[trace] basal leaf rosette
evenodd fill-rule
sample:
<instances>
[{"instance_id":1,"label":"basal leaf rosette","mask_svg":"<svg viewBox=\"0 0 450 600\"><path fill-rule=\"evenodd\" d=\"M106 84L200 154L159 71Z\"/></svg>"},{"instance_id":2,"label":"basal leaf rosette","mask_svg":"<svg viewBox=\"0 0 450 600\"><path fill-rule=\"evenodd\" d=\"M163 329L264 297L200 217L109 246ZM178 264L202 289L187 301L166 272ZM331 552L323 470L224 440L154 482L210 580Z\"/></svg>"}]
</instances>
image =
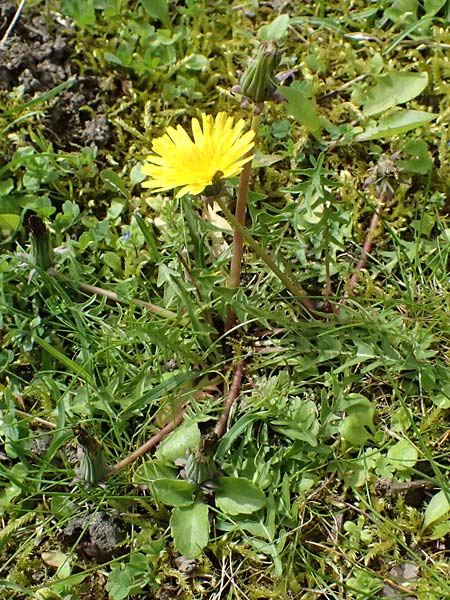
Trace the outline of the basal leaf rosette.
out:
<instances>
[{"instance_id":1,"label":"basal leaf rosette","mask_svg":"<svg viewBox=\"0 0 450 600\"><path fill-rule=\"evenodd\" d=\"M239 175L243 166L253 158L251 151L254 145L254 130L244 132L245 123L242 118L233 125L233 118L222 111L215 116L202 114L202 125L196 118L192 119L192 139L182 126L169 127L165 134L152 142L153 155L148 156L145 163L141 168L141 172L149 177L141 186L159 192L179 188L176 195L177 199L188 193L195 195L202 193L208 185L212 185L219 180Z\"/></svg>"}]
</instances>

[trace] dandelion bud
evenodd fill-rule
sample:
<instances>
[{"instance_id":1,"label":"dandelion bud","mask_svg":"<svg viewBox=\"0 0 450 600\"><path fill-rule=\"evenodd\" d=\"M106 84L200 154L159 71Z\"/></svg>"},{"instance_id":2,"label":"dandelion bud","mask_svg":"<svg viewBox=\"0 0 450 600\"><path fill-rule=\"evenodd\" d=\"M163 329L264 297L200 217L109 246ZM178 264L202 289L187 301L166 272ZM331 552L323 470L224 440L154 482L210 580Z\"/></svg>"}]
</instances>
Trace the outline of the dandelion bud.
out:
<instances>
[{"instance_id":1,"label":"dandelion bud","mask_svg":"<svg viewBox=\"0 0 450 600\"><path fill-rule=\"evenodd\" d=\"M186 479L200 485L209 480L212 480L217 470L213 457L213 455L217 446L218 439L216 433L210 433L203 437L199 444L188 457L184 469Z\"/></svg>"},{"instance_id":2,"label":"dandelion bud","mask_svg":"<svg viewBox=\"0 0 450 600\"><path fill-rule=\"evenodd\" d=\"M51 242L49 233L42 219L36 215L31 215L28 219L28 227L31 232L31 244L33 256L36 266L46 271L52 266L54 261L52 244Z\"/></svg>"},{"instance_id":3,"label":"dandelion bud","mask_svg":"<svg viewBox=\"0 0 450 600\"><path fill-rule=\"evenodd\" d=\"M260 103L272 99L278 85L275 78L275 74L281 60L281 56L276 44L274 41L262 42L259 47L255 58L244 73L241 79L240 84L241 93L255 103Z\"/></svg>"},{"instance_id":4,"label":"dandelion bud","mask_svg":"<svg viewBox=\"0 0 450 600\"><path fill-rule=\"evenodd\" d=\"M79 466L76 472L78 479L89 484L95 484L105 480L108 469L108 465L100 442L97 440L81 426L75 426L73 430L76 436L79 447L78 457L80 462Z\"/></svg>"}]
</instances>

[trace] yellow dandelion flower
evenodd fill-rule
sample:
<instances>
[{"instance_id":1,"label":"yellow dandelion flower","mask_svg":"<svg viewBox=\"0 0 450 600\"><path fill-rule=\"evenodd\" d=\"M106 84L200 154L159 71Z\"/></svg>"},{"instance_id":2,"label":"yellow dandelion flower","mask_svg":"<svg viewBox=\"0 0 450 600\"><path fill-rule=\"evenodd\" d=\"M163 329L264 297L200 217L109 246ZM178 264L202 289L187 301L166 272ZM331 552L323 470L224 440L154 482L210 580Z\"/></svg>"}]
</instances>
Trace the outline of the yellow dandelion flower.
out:
<instances>
[{"instance_id":1,"label":"yellow dandelion flower","mask_svg":"<svg viewBox=\"0 0 450 600\"><path fill-rule=\"evenodd\" d=\"M142 173L150 177L141 185L156 192L166 191L175 188L182 188L176 193L177 198L189 193L193 195L200 194L205 188L218 180L238 175L244 165L254 157L248 154L254 146L254 131L243 132L245 123L242 118L233 126L233 117L229 117L223 112L219 112L215 118L211 115L202 114L202 127L197 119L192 119L193 140L182 126L169 127L164 135L154 140L151 147L155 154L147 157L146 162L141 168Z\"/></svg>"}]
</instances>

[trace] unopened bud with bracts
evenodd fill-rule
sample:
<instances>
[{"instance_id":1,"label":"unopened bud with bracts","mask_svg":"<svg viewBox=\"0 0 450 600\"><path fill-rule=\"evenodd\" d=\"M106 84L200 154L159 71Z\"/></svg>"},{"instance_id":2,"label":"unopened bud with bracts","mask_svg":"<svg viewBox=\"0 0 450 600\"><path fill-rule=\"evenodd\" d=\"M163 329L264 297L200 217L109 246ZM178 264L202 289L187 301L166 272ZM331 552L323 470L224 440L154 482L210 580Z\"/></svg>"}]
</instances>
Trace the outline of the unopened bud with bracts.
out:
<instances>
[{"instance_id":1,"label":"unopened bud with bracts","mask_svg":"<svg viewBox=\"0 0 450 600\"><path fill-rule=\"evenodd\" d=\"M216 433L212 432L204 436L198 445L188 457L184 469L185 478L190 481L201 485L206 482L213 479L217 469L213 456L218 444L218 439Z\"/></svg>"},{"instance_id":2,"label":"unopened bud with bracts","mask_svg":"<svg viewBox=\"0 0 450 600\"><path fill-rule=\"evenodd\" d=\"M76 474L78 479L88 484L96 484L105 480L108 472L108 465L104 455L102 446L99 441L81 426L79 424L72 429L76 436L79 447L78 450L79 466L76 470Z\"/></svg>"},{"instance_id":3,"label":"unopened bud with bracts","mask_svg":"<svg viewBox=\"0 0 450 600\"><path fill-rule=\"evenodd\" d=\"M281 54L274 40L261 43L257 51L256 56L242 76L239 88L240 93L257 104L273 99L274 94L278 86L275 75L281 59Z\"/></svg>"},{"instance_id":4,"label":"unopened bud with bracts","mask_svg":"<svg viewBox=\"0 0 450 600\"><path fill-rule=\"evenodd\" d=\"M53 265L54 260L53 249L49 232L41 218L33 214L28 217L28 228L31 233L31 245L34 262L36 266L46 271Z\"/></svg>"}]
</instances>

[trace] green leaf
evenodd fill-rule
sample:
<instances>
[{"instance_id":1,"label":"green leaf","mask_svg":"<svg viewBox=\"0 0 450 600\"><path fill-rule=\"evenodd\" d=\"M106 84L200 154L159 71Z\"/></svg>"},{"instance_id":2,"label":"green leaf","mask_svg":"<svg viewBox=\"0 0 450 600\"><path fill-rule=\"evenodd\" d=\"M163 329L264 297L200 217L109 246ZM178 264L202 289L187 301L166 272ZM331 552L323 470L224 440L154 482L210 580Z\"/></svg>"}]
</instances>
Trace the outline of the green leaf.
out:
<instances>
[{"instance_id":1,"label":"green leaf","mask_svg":"<svg viewBox=\"0 0 450 600\"><path fill-rule=\"evenodd\" d=\"M108 189L115 192L118 192L126 198L129 196L126 184L123 179L112 170L110 169L105 169L101 171L100 176L102 180L105 184Z\"/></svg>"},{"instance_id":2,"label":"green leaf","mask_svg":"<svg viewBox=\"0 0 450 600\"><path fill-rule=\"evenodd\" d=\"M157 459L172 462L179 458L186 458L186 454L188 450L192 450L200 441L201 434L197 423L191 422L184 423L168 436L164 440L160 445L156 453L155 452Z\"/></svg>"},{"instance_id":3,"label":"green leaf","mask_svg":"<svg viewBox=\"0 0 450 600\"><path fill-rule=\"evenodd\" d=\"M314 102L307 95L305 91L294 86L288 87L282 86L278 91L285 96L288 101L288 110L291 115L317 139L321 140L322 122L316 110Z\"/></svg>"},{"instance_id":4,"label":"green leaf","mask_svg":"<svg viewBox=\"0 0 450 600\"><path fill-rule=\"evenodd\" d=\"M176 373L165 379L148 391L144 392L140 397L125 408L120 414L120 418L126 420L133 412L141 410L148 404L172 392L174 389L191 380L199 376L199 372L192 370L184 373Z\"/></svg>"},{"instance_id":5,"label":"green leaf","mask_svg":"<svg viewBox=\"0 0 450 600\"><path fill-rule=\"evenodd\" d=\"M178 474L178 470L175 466L171 466L155 461L145 461L135 470L133 477L133 484L141 486L147 486L152 482L158 479L170 479L175 480Z\"/></svg>"},{"instance_id":6,"label":"green leaf","mask_svg":"<svg viewBox=\"0 0 450 600\"><path fill-rule=\"evenodd\" d=\"M135 584L133 580L132 573L129 569L122 570L120 569L113 569L109 575L106 588L109 593L109 598L112 600L122 600L128 597Z\"/></svg>"},{"instance_id":7,"label":"green leaf","mask_svg":"<svg viewBox=\"0 0 450 600\"><path fill-rule=\"evenodd\" d=\"M73 77L51 89L22 104L16 105L12 108L0 113L0 117L3 118L22 112L31 107L47 101L75 83L77 77ZM0 174L5 171L7 171L9 167L9 162L0 170ZM0 136L11 126L11 121L6 128L0 131Z\"/></svg>"},{"instance_id":8,"label":"green leaf","mask_svg":"<svg viewBox=\"0 0 450 600\"><path fill-rule=\"evenodd\" d=\"M215 458L219 460L224 457L227 452L229 452L232 446L247 429L251 427L253 423L264 416L264 412L258 412L256 413L243 415L229 430L220 441L215 454Z\"/></svg>"},{"instance_id":9,"label":"green leaf","mask_svg":"<svg viewBox=\"0 0 450 600\"><path fill-rule=\"evenodd\" d=\"M171 478L155 480L152 484L152 488L157 500L166 505L180 507L190 506L193 502L193 495L198 488L196 484L181 480L172 479Z\"/></svg>"},{"instance_id":10,"label":"green leaf","mask_svg":"<svg viewBox=\"0 0 450 600\"><path fill-rule=\"evenodd\" d=\"M192 54L183 61L183 65L184 67L193 71L200 71L208 68L209 64L209 60L206 56L199 54Z\"/></svg>"},{"instance_id":11,"label":"green leaf","mask_svg":"<svg viewBox=\"0 0 450 600\"><path fill-rule=\"evenodd\" d=\"M216 504L224 513L229 515L248 514L255 512L260 509L265 505L266 499L262 491L245 478L237 477L223 477L218 480L220 488L216 494Z\"/></svg>"},{"instance_id":12,"label":"green leaf","mask_svg":"<svg viewBox=\"0 0 450 600\"><path fill-rule=\"evenodd\" d=\"M65 579L70 576L71 572L71 561L69 555L58 550L43 552L41 555L42 560L48 565L57 569L56 574L57 579Z\"/></svg>"},{"instance_id":13,"label":"green leaf","mask_svg":"<svg viewBox=\"0 0 450 600\"><path fill-rule=\"evenodd\" d=\"M288 14L282 14L277 17L268 25L264 25L259 29L258 34L258 38L262 41L278 40L285 36L289 25L290 18Z\"/></svg>"},{"instance_id":14,"label":"green leaf","mask_svg":"<svg viewBox=\"0 0 450 600\"><path fill-rule=\"evenodd\" d=\"M425 72L416 73L410 72L396 72L377 77L377 84L368 90L366 96L366 101L364 102L363 113L366 117L377 115L399 104L402 104L416 97L424 90L428 83L428 74Z\"/></svg>"},{"instance_id":15,"label":"green leaf","mask_svg":"<svg viewBox=\"0 0 450 600\"><path fill-rule=\"evenodd\" d=\"M374 428L373 421L375 410L370 400L363 396L355 393L349 395L349 403L346 408L347 416L341 422L339 426L339 432L342 438L354 446L362 446L370 439L372 439L372 433Z\"/></svg>"},{"instance_id":16,"label":"green leaf","mask_svg":"<svg viewBox=\"0 0 450 600\"><path fill-rule=\"evenodd\" d=\"M424 0L424 6L425 12L427 16L434 15L446 4L447 0Z\"/></svg>"},{"instance_id":17,"label":"green leaf","mask_svg":"<svg viewBox=\"0 0 450 600\"><path fill-rule=\"evenodd\" d=\"M433 168L433 161L429 153L427 143L421 139L411 139L405 145L401 156L406 159L398 161L398 166L402 169L413 173L426 174Z\"/></svg>"},{"instance_id":18,"label":"green leaf","mask_svg":"<svg viewBox=\"0 0 450 600\"><path fill-rule=\"evenodd\" d=\"M143 235L152 256L155 262L160 262L161 258L158 248L155 235L152 230L138 212L135 212L133 216L140 230Z\"/></svg>"},{"instance_id":19,"label":"green leaf","mask_svg":"<svg viewBox=\"0 0 450 600\"><path fill-rule=\"evenodd\" d=\"M395 23L400 22L406 19L410 19L415 21L417 18L418 0L395 0L391 3L387 3L389 7L384 11L384 17L391 19Z\"/></svg>"},{"instance_id":20,"label":"green leaf","mask_svg":"<svg viewBox=\"0 0 450 600\"><path fill-rule=\"evenodd\" d=\"M15 214L0 214L0 229L7 231L13 231L17 229L20 223L20 216Z\"/></svg>"},{"instance_id":21,"label":"green leaf","mask_svg":"<svg viewBox=\"0 0 450 600\"><path fill-rule=\"evenodd\" d=\"M114 273L121 273L122 269L122 264L121 257L115 252L105 252L103 255L103 260L105 264L111 268Z\"/></svg>"},{"instance_id":22,"label":"green leaf","mask_svg":"<svg viewBox=\"0 0 450 600\"><path fill-rule=\"evenodd\" d=\"M35 335L34 340L47 352L57 360L61 362L64 366L92 385L93 385L92 380L87 371L82 367L84 366L78 364L69 358L64 354L57 349L54 345L39 337Z\"/></svg>"},{"instance_id":23,"label":"green leaf","mask_svg":"<svg viewBox=\"0 0 450 600\"><path fill-rule=\"evenodd\" d=\"M388 449L387 455L393 467L397 471L404 471L412 468L416 464L418 457L418 453L416 448L407 438L399 441Z\"/></svg>"},{"instance_id":24,"label":"green leaf","mask_svg":"<svg viewBox=\"0 0 450 600\"><path fill-rule=\"evenodd\" d=\"M446 515L450 510L450 503L448 498L449 494L445 494L442 489L441 491L434 495L427 507L425 511L423 526L423 530L427 528L432 524Z\"/></svg>"},{"instance_id":25,"label":"green leaf","mask_svg":"<svg viewBox=\"0 0 450 600\"><path fill-rule=\"evenodd\" d=\"M437 115L423 111L411 110L398 110L380 119L379 122L368 126L366 130L355 137L354 140L358 142L391 137L411 130L424 125L435 119Z\"/></svg>"},{"instance_id":26,"label":"green leaf","mask_svg":"<svg viewBox=\"0 0 450 600\"><path fill-rule=\"evenodd\" d=\"M0 180L0 197L4 196L8 197L11 192L14 188L14 181L10 178L4 180Z\"/></svg>"},{"instance_id":27,"label":"green leaf","mask_svg":"<svg viewBox=\"0 0 450 600\"><path fill-rule=\"evenodd\" d=\"M142 173L141 168L143 166L144 162L141 161L134 165L130 172L130 182L132 187L133 187L138 184L145 180L147 177L146 175Z\"/></svg>"},{"instance_id":28,"label":"green leaf","mask_svg":"<svg viewBox=\"0 0 450 600\"><path fill-rule=\"evenodd\" d=\"M60 6L61 12L74 20L78 25L85 26L94 24L96 20L93 0L60 0Z\"/></svg>"},{"instance_id":29,"label":"green leaf","mask_svg":"<svg viewBox=\"0 0 450 600\"><path fill-rule=\"evenodd\" d=\"M198 502L189 507L178 507L173 509L170 521L171 530L175 545L178 551L185 556L189 558L195 558L199 556L209 540L209 531L208 506L202 502Z\"/></svg>"},{"instance_id":30,"label":"green leaf","mask_svg":"<svg viewBox=\"0 0 450 600\"><path fill-rule=\"evenodd\" d=\"M166 0L141 0L143 7L150 17L157 19L161 21L165 27L170 28L171 26L169 12L168 8L168 4Z\"/></svg>"}]
</instances>

